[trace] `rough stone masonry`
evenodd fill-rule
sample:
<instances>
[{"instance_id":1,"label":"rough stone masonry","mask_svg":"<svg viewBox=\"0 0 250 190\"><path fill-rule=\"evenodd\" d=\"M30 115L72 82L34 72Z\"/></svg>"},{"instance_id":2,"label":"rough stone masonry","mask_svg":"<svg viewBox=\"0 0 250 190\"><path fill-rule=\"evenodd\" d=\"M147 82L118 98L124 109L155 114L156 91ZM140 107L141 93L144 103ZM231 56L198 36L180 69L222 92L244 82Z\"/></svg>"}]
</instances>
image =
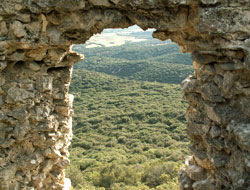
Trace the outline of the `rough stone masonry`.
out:
<instances>
[{"instance_id":1,"label":"rough stone masonry","mask_svg":"<svg viewBox=\"0 0 250 190\"><path fill-rule=\"evenodd\" d=\"M70 46L74 44L85 43L90 37L106 28L125 28L136 24L143 29L156 28L153 37L163 40L170 39L178 44L183 52L191 52L194 63L194 75L189 77L181 84L185 94L184 98L190 103L187 112L187 132L191 142L190 147L192 156L186 161L186 167L179 173L180 190L250 190L250 0L244 0L1 0L0 5L0 190L62 190L64 186L64 170L69 163L68 156L68 148L72 136L71 121L73 96L68 94L73 64L82 59L79 55L71 51Z\"/></svg>"}]
</instances>

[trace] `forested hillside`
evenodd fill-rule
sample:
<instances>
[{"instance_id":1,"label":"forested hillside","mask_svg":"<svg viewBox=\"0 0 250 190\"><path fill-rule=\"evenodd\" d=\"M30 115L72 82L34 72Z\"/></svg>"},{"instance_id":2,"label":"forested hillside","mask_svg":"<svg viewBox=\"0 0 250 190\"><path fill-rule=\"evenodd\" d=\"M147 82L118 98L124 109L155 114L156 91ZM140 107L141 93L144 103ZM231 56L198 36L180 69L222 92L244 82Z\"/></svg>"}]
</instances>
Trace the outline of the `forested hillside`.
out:
<instances>
[{"instance_id":1,"label":"forested hillside","mask_svg":"<svg viewBox=\"0 0 250 190\"><path fill-rule=\"evenodd\" d=\"M176 44L169 42L160 42L156 40L147 40L146 42L130 43L120 46L108 47L86 48L82 45L77 45L73 47L73 51L74 50L85 55L84 61L77 63L75 66L76 69L82 68L95 71L117 76L124 78L135 80L146 81L154 82L154 81L166 83L176 84L180 84L188 75L192 74L193 70L192 66L192 62L189 54L182 54Z\"/></svg>"},{"instance_id":2,"label":"forested hillside","mask_svg":"<svg viewBox=\"0 0 250 190\"><path fill-rule=\"evenodd\" d=\"M71 91L75 96L74 106L75 114L73 122L74 130L74 135L71 151L71 165L67 172L72 181L73 185L76 189L87 190L101 189L114 190L140 190L155 189L159 190L168 189L177 189L176 178L178 169L188 152L187 149L188 140L185 134L185 119L184 115L186 103L182 99L182 95L179 85L128 80L87 70L77 69L74 74L71 86Z\"/></svg>"},{"instance_id":3,"label":"forested hillside","mask_svg":"<svg viewBox=\"0 0 250 190\"><path fill-rule=\"evenodd\" d=\"M185 115L186 103L182 99L182 94L179 83L193 72L190 55L180 53L177 45L170 42L162 42L152 39L148 33L136 32L129 35L147 40L135 43L127 43L123 45L110 47L104 47L103 43L92 42L85 45L75 45L72 49L85 55L85 60L75 65L70 92L75 95L74 106L73 131L74 135L70 151L71 164L67 171L67 175L71 180L75 190L178 190L177 177L178 170L183 162L185 157L188 153L188 139L185 132ZM89 44L101 47L86 48ZM109 45L113 45L108 37Z\"/></svg>"}]
</instances>

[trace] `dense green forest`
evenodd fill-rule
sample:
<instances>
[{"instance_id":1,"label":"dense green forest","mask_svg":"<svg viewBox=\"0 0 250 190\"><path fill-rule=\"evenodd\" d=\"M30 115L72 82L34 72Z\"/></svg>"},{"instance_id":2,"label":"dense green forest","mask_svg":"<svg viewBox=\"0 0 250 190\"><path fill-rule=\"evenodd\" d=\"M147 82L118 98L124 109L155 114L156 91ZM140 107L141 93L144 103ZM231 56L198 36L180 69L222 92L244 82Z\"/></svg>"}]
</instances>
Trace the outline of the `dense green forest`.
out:
<instances>
[{"instance_id":1,"label":"dense green forest","mask_svg":"<svg viewBox=\"0 0 250 190\"><path fill-rule=\"evenodd\" d=\"M80 189L93 189L93 186L115 190L126 189L147 189L151 188L164 189L170 185L177 186L170 183L176 180L177 169L187 153L187 144L188 140L185 134L185 120L184 113L186 104L182 99L182 95L179 85L133 81L81 69L77 69L74 74L71 86L71 91L75 96L74 108L75 112L74 121L74 135L71 151L71 159L72 163L68 172L74 186Z\"/></svg>"},{"instance_id":2,"label":"dense green forest","mask_svg":"<svg viewBox=\"0 0 250 190\"><path fill-rule=\"evenodd\" d=\"M178 190L177 174L188 152L188 139L185 132L185 115L186 103L182 98L182 93L178 84L193 71L189 55L182 55L175 44L169 43L157 46L153 40L149 43L141 42L106 48L102 47L89 49L79 45L74 47L75 51L85 54L86 59L81 63L76 64L69 92L75 95L74 106L73 131L74 135L70 151L71 164L66 171L67 176L71 179L74 190Z\"/></svg>"},{"instance_id":3,"label":"dense green forest","mask_svg":"<svg viewBox=\"0 0 250 190\"><path fill-rule=\"evenodd\" d=\"M156 40L149 40L145 42L133 43L129 43L121 46L117 46L106 48L107 47L89 48L85 48L85 46L79 45L75 45L72 49L78 52L84 54L85 58L84 61L77 63L75 66L76 69L82 68L84 69L91 70L117 76L124 78L135 80L146 81L154 82L154 81L166 83L176 84L180 84L188 75L192 74L193 70L192 66L192 62L189 54L182 54L176 44L169 42L160 42Z\"/></svg>"}]
</instances>

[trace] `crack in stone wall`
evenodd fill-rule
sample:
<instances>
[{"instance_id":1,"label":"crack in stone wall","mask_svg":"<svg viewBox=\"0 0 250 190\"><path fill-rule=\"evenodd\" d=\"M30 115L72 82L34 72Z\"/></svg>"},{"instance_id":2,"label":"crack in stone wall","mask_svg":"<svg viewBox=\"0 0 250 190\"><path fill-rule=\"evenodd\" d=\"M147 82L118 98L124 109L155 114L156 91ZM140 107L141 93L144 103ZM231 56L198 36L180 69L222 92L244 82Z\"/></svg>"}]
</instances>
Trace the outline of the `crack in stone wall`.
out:
<instances>
[{"instance_id":1,"label":"crack in stone wall","mask_svg":"<svg viewBox=\"0 0 250 190\"><path fill-rule=\"evenodd\" d=\"M73 113L72 108L73 96L68 94L73 64L82 59L81 55L71 52L70 46L74 44L85 43L90 37L106 28L126 28L133 25L138 25L143 29L156 28L153 37L163 40L170 39L178 44L183 52L191 52L194 63L194 75L187 78L182 84L182 88L185 93L184 97L189 103L187 111L187 133L190 138L190 148L192 156L187 159L184 167L179 174L180 190L212 190L216 189L237 190L249 189L250 185L250 59L250 0L119 0L2 0L0 6L0 190L62 190L64 186L64 170L69 163L68 156L68 148L72 135L71 123Z\"/></svg>"}]
</instances>

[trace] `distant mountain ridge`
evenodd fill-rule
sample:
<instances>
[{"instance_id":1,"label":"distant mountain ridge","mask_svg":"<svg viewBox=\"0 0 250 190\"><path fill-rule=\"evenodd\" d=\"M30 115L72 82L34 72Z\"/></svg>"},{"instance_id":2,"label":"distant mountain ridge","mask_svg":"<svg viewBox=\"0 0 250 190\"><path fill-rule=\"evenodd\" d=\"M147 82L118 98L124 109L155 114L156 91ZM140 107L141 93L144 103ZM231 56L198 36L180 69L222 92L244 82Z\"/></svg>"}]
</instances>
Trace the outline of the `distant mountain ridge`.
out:
<instances>
[{"instance_id":1,"label":"distant mountain ridge","mask_svg":"<svg viewBox=\"0 0 250 190\"><path fill-rule=\"evenodd\" d=\"M106 47L86 48L86 45L78 45L73 47L73 50L85 55L84 61L77 63L74 68L79 69L80 68L104 73L120 77L134 80L156 82L168 83L173 84L179 84L183 80L189 75L193 73L192 61L189 54L182 54L176 44L169 42L162 42L152 39L148 39L146 42L128 43L120 46Z\"/></svg>"}]
</instances>

